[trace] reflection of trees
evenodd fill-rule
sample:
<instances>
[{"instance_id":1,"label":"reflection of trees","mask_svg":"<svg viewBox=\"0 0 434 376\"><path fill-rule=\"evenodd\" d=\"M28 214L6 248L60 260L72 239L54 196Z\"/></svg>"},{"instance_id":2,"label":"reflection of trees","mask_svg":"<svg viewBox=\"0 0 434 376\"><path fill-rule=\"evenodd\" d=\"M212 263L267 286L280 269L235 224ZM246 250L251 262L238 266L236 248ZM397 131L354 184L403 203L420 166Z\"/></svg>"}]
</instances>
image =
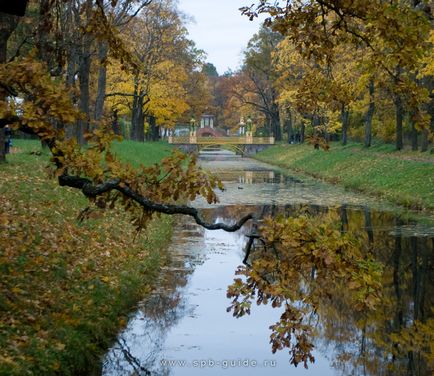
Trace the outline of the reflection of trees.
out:
<instances>
[{"instance_id":1,"label":"reflection of trees","mask_svg":"<svg viewBox=\"0 0 434 376\"><path fill-rule=\"evenodd\" d=\"M410 238L378 236L374 245L385 265L383 280L383 298L376 310L362 314L356 311L348 304L346 294L342 294L333 300L333 304L322 311L322 321L325 344L335 344L335 366L345 374L370 375L427 375L433 373L432 350L434 324L432 314L432 287L429 283L432 278L432 240L427 238ZM431 268L430 276L427 271Z\"/></svg>"},{"instance_id":2,"label":"reflection of trees","mask_svg":"<svg viewBox=\"0 0 434 376\"><path fill-rule=\"evenodd\" d=\"M434 371L434 314L432 310L434 297L432 289L434 240L428 237L403 236L402 226L412 225L385 213L372 212L368 209L352 208L345 205L335 210L340 231L357 234L363 242L364 252L373 252L376 261L384 265L382 280L383 297L374 310L357 310L354 303L359 290L350 288L351 283L322 284L323 294L318 294L319 300L311 300L311 294L317 286L320 271L317 264L312 268L311 279L307 274L307 270L293 270L296 275L282 273L282 252L277 258L273 252L264 253L260 246L249 258L254 268L240 272L247 280L240 280L230 287L230 297L244 297L231 307L237 312L250 312L249 301L271 302L274 307L284 309L283 317L290 325L279 324L273 328L278 331L271 336L281 336L277 348L289 347L296 362L304 359L300 347L309 348L309 340L302 336L317 336L316 345L325 350L333 346L333 365L344 374L365 375L429 375ZM267 214L282 215L294 215L300 208L287 207L267 210ZM311 215L327 212L323 207L310 207L305 209ZM312 324L312 313L318 313L319 323L315 329ZM284 294L279 291L290 287L291 291ZM260 279L251 278L253 274L262 274ZM299 349L294 347L294 338L298 341ZM270 269L271 264L280 268ZM369 274L362 277L369 279ZM302 292L298 294L291 290Z\"/></svg>"},{"instance_id":3,"label":"reflection of trees","mask_svg":"<svg viewBox=\"0 0 434 376\"><path fill-rule=\"evenodd\" d=\"M433 370L433 356L431 347L433 342L433 318L431 308L433 304L432 285L433 272L432 268L433 240L427 237L418 238L414 236L406 238L401 235L389 236L382 230L374 237L375 223L385 227L386 222L383 214L372 214L365 209L364 220L368 241L385 267L383 278L383 298L376 310L362 314L353 309L348 302L347 291L336 295L332 303L321 312L322 320L322 334L325 339L323 345L335 345L335 366L345 374L370 375L429 375ZM354 227L361 226L359 212L353 212L349 222ZM397 218L396 229L405 224Z\"/></svg>"},{"instance_id":4,"label":"reflection of trees","mask_svg":"<svg viewBox=\"0 0 434 376\"><path fill-rule=\"evenodd\" d=\"M201 260L183 252L179 255L168 253L166 267L161 274L158 288L142 303L139 310L127 329L121 334L105 359L103 367L103 375L124 375L128 374L144 376L151 375L169 375L170 371L167 365L161 364L160 360L164 342L169 329L178 323L181 318L188 314L188 307L183 297L183 288L187 285L188 279L193 270L189 263L199 264ZM184 223L184 218L183 225L178 227L178 232L192 232L197 231L197 227ZM184 239L179 238L175 247L181 248Z\"/></svg>"},{"instance_id":5,"label":"reflection of trees","mask_svg":"<svg viewBox=\"0 0 434 376\"><path fill-rule=\"evenodd\" d=\"M341 234L337 214L322 214L316 217L302 212L299 216L288 218L281 216L265 218L260 230L262 239L266 243L267 252L252 255L252 265L239 267L237 274L243 278L236 278L234 282L228 289L228 297L232 298L230 309L237 318L249 313L252 303L263 304L270 304L283 310L279 320L272 327L271 341L273 351L285 349L289 350L291 363L296 365L313 361L312 353L314 328L312 321L320 310L322 302L331 298L331 294L347 284L358 293L352 295L352 303L359 308L372 307L378 300L380 269L379 265L373 261L371 256L363 254L360 242L350 234ZM319 212L324 210L314 206L310 211Z\"/></svg>"},{"instance_id":6,"label":"reflection of trees","mask_svg":"<svg viewBox=\"0 0 434 376\"><path fill-rule=\"evenodd\" d=\"M433 354L429 347L434 343L433 282L433 269L434 239L409 233L412 223L394 218L391 214L345 205L335 209L319 206L288 205L284 206L267 205L251 207L233 205L217 208L214 212L204 209L201 214L209 222L215 220L228 222L232 219L253 211L259 220L246 226L239 234L240 239L255 232L255 225L260 226L264 216L284 217L297 216L301 211L318 218L325 215L334 216L336 231L356 235L367 253L372 252L376 261L383 263L384 271L382 277L382 297L375 310L360 310L355 307L357 290L349 288L348 284L329 281L325 284L319 277L322 269L317 266L297 270L297 283L284 278L276 270L263 277L270 283L277 283L302 297L315 289L320 292L314 306L309 300L296 300L289 308L303 310L303 322L294 310L287 310L287 321L293 320L301 325L293 334L299 336L300 343L308 348L311 339L316 347L331 355L335 368L345 375L427 375L433 372ZM141 308L142 319L139 334L130 333L132 338L121 337L110 363L113 372L108 374L127 374L127 370L143 376L146 369L158 375L169 374L170 370L158 363L166 333L187 311L181 290L188 280L191 269L186 267L189 255L174 255L162 280L160 289ZM262 258L273 263L278 253L265 251L259 242L249 259L249 263ZM264 288L254 296L272 302L278 308L288 308L285 301L272 300ZM183 237L198 236L196 226L184 226ZM136 346L130 344L139 343L139 347L146 350L146 355L136 356ZM185 245L181 237L178 244Z\"/></svg>"},{"instance_id":7,"label":"reflection of trees","mask_svg":"<svg viewBox=\"0 0 434 376\"><path fill-rule=\"evenodd\" d=\"M219 178L224 182L237 182L240 184L256 184L265 183L269 184L291 186L289 185L299 184L303 181L293 176L287 176L273 170L233 170L229 171L219 171Z\"/></svg>"},{"instance_id":8,"label":"reflection of trees","mask_svg":"<svg viewBox=\"0 0 434 376\"><path fill-rule=\"evenodd\" d=\"M149 354L147 360L143 361L136 358L132 355L127 343L124 338L119 338L117 342L116 350L120 351L123 355L124 361L125 359L134 371L134 373L138 375L142 375L147 376L152 374L148 369L141 365L141 361L146 365L152 357L153 353Z\"/></svg>"},{"instance_id":9,"label":"reflection of trees","mask_svg":"<svg viewBox=\"0 0 434 376\"><path fill-rule=\"evenodd\" d=\"M320 333L324 340L316 343L325 349L334 346L334 364L343 374L370 375L427 375L433 372L433 355L432 351L434 322L432 309L433 303L432 285L433 271L433 240L428 237L403 237L399 230L405 223L397 218L392 236L388 234L388 225L392 225L394 220L383 213L372 213L366 208L362 213L357 210L349 211L348 223L352 230L365 227L368 242L375 251L376 258L384 264L383 285L383 298L375 311L359 312L353 308L348 297L349 291L345 290L336 293L329 304L324 304L321 313L321 329ZM380 227L384 230L377 231L374 238L375 227Z\"/></svg>"},{"instance_id":10,"label":"reflection of trees","mask_svg":"<svg viewBox=\"0 0 434 376\"><path fill-rule=\"evenodd\" d=\"M370 208L366 207L364 209L364 219L365 217L364 224L365 230L368 236L368 242L371 247L374 241L374 235L372 223Z\"/></svg>"},{"instance_id":11,"label":"reflection of trees","mask_svg":"<svg viewBox=\"0 0 434 376\"><path fill-rule=\"evenodd\" d=\"M128 330L119 337L109 353L104 366L105 375L118 375L131 374L143 376L152 375L168 375L169 371L166 365L160 363L161 353L167 332L173 326L186 314L187 309L182 298L182 293L172 284L177 282L175 278L171 278L165 292L154 294L147 300L143 304L138 314L139 315L133 322L133 327L129 332ZM188 273L182 275L178 274L180 284L185 285Z\"/></svg>"}]
</instances>

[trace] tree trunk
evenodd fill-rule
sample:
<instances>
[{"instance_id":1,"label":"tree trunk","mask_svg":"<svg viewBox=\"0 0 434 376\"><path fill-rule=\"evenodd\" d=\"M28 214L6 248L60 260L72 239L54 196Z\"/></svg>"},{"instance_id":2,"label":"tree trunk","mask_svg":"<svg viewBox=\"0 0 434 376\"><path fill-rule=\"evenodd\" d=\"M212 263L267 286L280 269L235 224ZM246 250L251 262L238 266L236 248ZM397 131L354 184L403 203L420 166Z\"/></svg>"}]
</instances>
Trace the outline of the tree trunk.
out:
<instances>
[{"instance_id":1,"label":"tree trunk","mask_svg":"<svg viewBox=\"0 0 434 376\"><path fill-rule=\"evenodd\" d=\"M145 117L143 113L143 110L140 108L139 110L137 128L137 141L142 142L146 141L145 140L145 134L144 129Z\"/></svg>"},{"instance_id":2,"label":"tree trunk","mask_svg":"<svg viewBox=\"0 0 434 376\"><path fill-rule=\"evenodd\" d=\"M36 42L37 52L38 59L42 62L46 63L47 70L51 73L51 68L50 63L52 63L50 56L51 48L48 37L51 29L52 29L52 14L50 8L50 0L39 0L39 15L37 33L37 38ZM41 140L40 142L43 149L48 149L47 143ZM52 122L52 126L54 127L61 126L55 122Z\"/></svg>"},{"instance_id":3,"label":"tree trunk","mask_svg":"<svg viewBox=\"0 0 434 376\"><path fill-rule=\"evenodd\" d=\"M7 46L8 40L10 36L15 29L18 24L19 18L11 15L0 12L0 64L6 63L7 59ZM6 137L4 128L0 128L0 163L6 161ZM4 100L7 95L5 91L0 89L0 100Z\"/></svg>"},{"instance_id":4,"label":"tree trunk","mask_svg":"<svg viewBox=\"0 0 434 376\"><path fill-rule=\"evenodd\" d=\"M404 111L401 93L397 92L394 99L395 104L396 116L396 150L402 150L403 146L403 123ZM398 65L396 70L397 72L395 85L398 85L398 81L402 71L401 67Z\"/></svg>"},{"instance_id":5,"label":"tree trunk","mask_svg":"<svg viewBox=\"0 0 434 376\"><path fill-rule=\"evenodd\" d=\"M51 16L52 16L50 5L50 0L39 0L39 19L37 33L37 40L36 44L38 57L40 61L47 63L47 67L49 70L50 56L50 48L48 40L49 33L52 28Z\"/></svg>"},{"instance_id":6,"label":"tree trunk","mask_svg":"<svg viewBox=\"0 0 434 376\"><path fill-rule=\"evenodd\" d=\"M401 95L397 94L396 95L395 99L396 121L396 149L398 150L402 150L403 146L403 122L404 112Z\"/></svg>"},{"instance_id":7,"label":"tree trunk","mask_svg":"<svg viewBox=\"0 0 434 376\"><path fill-rule=\"evenodd\" d=\"M375 104L374 97L375 89L374 82L372 79L369 84L369 106L364 121L365 125L364 144L365 147L370 147L372 142L372 123L373 117L375 110Z\"/></svg>"},{"instance_id":8,"label":"tree trunk","mask_svg":"<svg viewBox=\"0 0 434 376\"><path fill-rule=\"evenodd\" d=\"M3 28L3 22L5 17L12 17L5 14L0 13L0 28L1 26L0 33L0 63L6 63L7 53L7 42L10 34L6 32ZM6 160L6 136L4 128L0 128L0 163L5 162ZM4 100L6 97L6 93L2 90L0 90L0 100Z\"/></svg>"},{"instance_id":9,"label":"tree trunk","mask_svg":"<svg viewBox=\"0 0 434 376\"><path fill-rule=\"evenodd\" d=\"M6 139L5 130L4 128L0 128L0 163L2 163L6 161Z\"/></svg>"},{"instance_id":10,"label":"tree trunk","mask_svg":"<svg viewBox=\"0 0 434 376\"><path fill-rule=\"evenodd\" d=\"M140 91L138 94L136 101L136 112L134 117L133 115L134 127L133 125L134 131L135 141L144 142L145 138L144 128L144 124L145 116L143 112L144 100L144 94Z\"/></svg>"},{"instance_id":11,"label":"tree trunk","mask_svg":"<svg viewBox=\"0 0 434 376\"><path fill-rule=\"evenodd\" d=\"M349 111L345 105L342 105L341 113L342 131L342 145L347 145L347 135L349 123Z\"/></svg>"},{"instance_id":12,"label":"tree trunk","mask_svg":"<svg viewBox=\"0 0 434 376\"><path fill-rule=\"evenodd\" d=\"M304 143L305 139L305 125L303 121L300 126L300 143Z\"/></svg>"},{"instance_id":13,"label":"tree trunk","mask_svg":"<svg viewBox=\"0 0 434 376\"><path fill-rule=\"evenodd\" d=\"M292 119L292 115L291 111L289 111L287 120L286 121L287 135L288 144L290 144L294 141L293 138L293 130Z\"/></svg>"},{"instance_id":14,"label":"tree trunk","mask_svg":"<svg viewBox=\"0 0 434 376\"><path fill-rule=\"evenodd\" d=\"M72 102L75 103L77 102L77 99L73 93L75 93L71 89L75 86L75 78L77 63L77 54L76 47L71 40L71 45L68 49L67 52L66 83L67 88L71 90L71 98ZM65 129L65 135L67 139L71 139L75 137L75 131L76 126L69 125Z\"/></svg>"},{"instance_id":15,"label":"tree trunk","mask_svg":"<svg viewBox=\"0 0 434 376\"><path fill-rule=\"evenodd\" d=\"M282 139L282 134L280 124L280 117L279 112L277 109L271 116L271 128L276 141L281 141Z\"/></svg>"},{"instance_id":16,"label":"tree trunk","mask_svg":"<svg viewBox=\"0 0 434 376\"><path fill-rule=\"evenodd\" d=\"M113 112L112 117L113 115L112 126L113 132L117 135L121 135L122 133L120 127L118 114L118 110L114 109Z\"/></svg>"},{"instance_id":17,"label":"tree trunk","mask_svg":"<svg viewBox=\"0 0 434 376\"><path fill-rule=\"evenodd\" d=\"M313 130L313 134L314 138L322 136L318 130L320 123L320 119L318 115L317 114L313 114L311 120L311 125ZM315 141L314 146L315 149L319 149L320 147L319 142L317 141Z\"/></svg>"},{"instance_id":18,"label":"tree trunk","mask_svg":"<svg viewBox=\"0 0 434 376\"><path fill-rule=\"evenodd\" d=\"M84 37L84 43L80 58L79 68L78 72L80 93L79 100L79 108L83 115L85 119L79 119L77 125L77 130L76 134L77 140L80 145L83 145L85 142L84 134L89 131L90 111L90 90L89 86L90 82L90 77L91 57L90 53L91 43L90 36L86 35Z\"/></svg>"},{"instance_id":19,"label":"tree trunk","mask_svg":"<svg viewBox=\"0 0 434 376\"><path fill-rule=\"evenodd\" d=\"M96 121L101 120L103 113L104 107L104 103L106 92L107 74L106 61L108 53L108 45L106 41L101 41L99 45L98 56L99 65L98 80L98 85L96 101L95 108L95 115L94 117Z\"/></svg>"},{"instance_id":20,"label":"tree trunk","mask_svg":"<svg viewBox=\"0 0 434 376\"><path fill-rule=\"evenodd\" d=\"M417 151L418 149L418 133L415 125L414 114L415 113L411 113L410 116L411 135L411 139L412 149L413 151Z\"/></svg>"},{"instance_id":21,"label":"tree trunk","mask_svg":"<svg viewBox=\"0 0 434 376\"><path fill-rule=\"evenodd\" d=\"M422 152L426 152L428 150L429 142L429 129L423 129L422 132L421 146L421 150ZM434 111L432 110L433 106L432 105L430 111L431 118L430 127L432 131L434 128Z\"/></svg>"},{"instance_id":22,"label":"tree trunk","mask_svg":"<svg viewBox=\"0 0 434 376\"><path fill-rule=\"evenodd\" d=\"M137 141L137 127L138 119L137 121L138 111L138 103L139 99L138 84L138 79L139 78L135 77L134 86L134 93L132 107L131 125L130 132L130 139L134 141Z\"/></svg>"},{"instance_id":23,"label":"tree trunk","mask_svg":"<svg viewBox=\"0 0 434 376\"><path fill-rule=\"evenodd\" d=\"M153 116L149 116L150 134L151 138L150 136L151 141L157 141L159 138L159 128L156 123L156 118Z\"/></svg>"},{"instance_id":24,"label":"tree trunk","mask_svg":"<svg viewBox=\"0 0 434 376\"><path fill-rule=\"evenodd\" d=\"M428 129L424 129L422 132L421 149L422 152L426 152L428 150L429 140L429 133Z\"/></svg>"},{"instance_id":25,"label":"tree trunk","mask_svg":"<svg viewBox=\"0 0 434 376\"><path fill-rule=\"evenodd\" d=\"M80 145L85 144L84 134L89 131L90 115L90 79L91 57L92 36L85 32L82 42L82 47L80 52L78 72L80 93L79 100L79 108L84 118L78 120L77 124L76 135L77 140ZM86 19L90 21L92 6L92 0L87 0L85 5L86 9Z\"/></svg>"}]
</instances>

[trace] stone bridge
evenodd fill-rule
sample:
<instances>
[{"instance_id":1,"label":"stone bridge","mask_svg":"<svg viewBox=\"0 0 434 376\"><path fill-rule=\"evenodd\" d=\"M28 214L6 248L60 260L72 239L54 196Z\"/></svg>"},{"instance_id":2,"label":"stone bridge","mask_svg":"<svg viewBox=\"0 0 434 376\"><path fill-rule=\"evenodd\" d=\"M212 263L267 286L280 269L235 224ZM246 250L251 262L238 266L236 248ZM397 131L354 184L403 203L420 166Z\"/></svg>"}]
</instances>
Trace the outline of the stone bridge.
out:
<instances>
[{"instance_id":1,"label":"stone bridge","mask_svg":"<svg viewBox=\"0 0 434 376\"><path fill-rule=\"evenodd\" d=\"M274 137L254 137L250 134L243 136L236 137L226 136L211 136L210 128L205 130L207 131L200 132L203 128L196 132L192 132L190 136L178 137L173 136L169 137L169 143L175 145L184 152L200 152L201 150L212 149L218 146L224 149L228 149L240 155L246 156L255 154L275 144ZM201 134L210 135L207 137L198 136Z\"/></svg>"}]
</instances>

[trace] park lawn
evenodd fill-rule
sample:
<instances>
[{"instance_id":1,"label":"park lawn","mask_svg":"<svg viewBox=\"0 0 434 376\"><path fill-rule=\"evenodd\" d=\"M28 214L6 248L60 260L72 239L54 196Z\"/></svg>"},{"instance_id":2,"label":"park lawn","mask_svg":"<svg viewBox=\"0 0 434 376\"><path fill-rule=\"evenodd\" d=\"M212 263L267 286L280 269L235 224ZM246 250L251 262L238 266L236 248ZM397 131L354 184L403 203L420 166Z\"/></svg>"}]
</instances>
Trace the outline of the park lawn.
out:
<instances>
[{"instance_id":1,"label":"park lawn","mask_svg":"<svg viewBox=\"0 0 434 376\"><path fill-rule=\"evenodd\" d=\"M150 292L167 255L165 249L171 237L172 219L166 216L155 218L147 230L137 235L126 214L122 212L97 210L83 223L77 222L77 216L88 203L81 193L69 188L60 187L47 174L48 156L46 152L41 152L38 141L17 141L13 142L19 152L8 156L8 163L0 165L0 375L83 375L97 373L101 357L117 333L127 323L127 316L136 303ZM170 147L165 143L145 144L126 142L115 145L116 152L124 159L137 163L140 159L146 164L154 163L170 153Z\"/></svg>"},{"instance_id":2,"label":"park lawn","mask_svg":"<svg viewBox=\"0 0 434 376\"><path fill-rule=\"evenodd\" d=\"M278 145L257 154L255 158L288 169L301 172L352 189L383 197L393 202L410 208L434 211L434 156L427 153L404 151L395 151L392 145L379 145L366 149L360 144L353 143L345 146L333 142L329 151L315 150L310 144L294 145Z\"/></svg>"},{"instance_id":3,"label":"park lawn","mask_svg":"<svg viewBox=\"0 0 434 376\"><path fill-rule=\"evenodd\" d=\"M120 158L129 162L135 167L139 166L140 164L149 165L160 162L160 160L169 155L173 147L166 142L162 141L157 142L145 143L130 141L125 141L121 142L115 142L112 148L113 152L120 157Z\"/></svg>"}]
</instances>

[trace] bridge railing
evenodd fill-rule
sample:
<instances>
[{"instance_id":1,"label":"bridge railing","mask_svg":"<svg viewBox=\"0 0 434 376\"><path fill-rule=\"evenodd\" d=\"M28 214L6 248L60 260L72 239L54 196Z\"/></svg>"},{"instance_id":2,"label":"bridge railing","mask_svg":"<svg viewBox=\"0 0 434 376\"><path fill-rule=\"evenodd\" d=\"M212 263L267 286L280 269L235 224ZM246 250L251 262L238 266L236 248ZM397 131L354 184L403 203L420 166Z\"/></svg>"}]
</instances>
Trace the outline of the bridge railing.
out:
<instances>
[{"instance_id":1,"label":"bridge railing","mask_svg":"<svg viewBox=\"0 0 434 376\"><path fill-rule=\"evenodd\" d=\"M179 136L173 137L175 136L169 136L169 140L168 140L170 144L189 144L190 142L190 137L186 136Z\"/></svg>"},{"instance_id":2,"label":"bridge railing","mask_svg":"<svg viewBox=\"0 0 434 376\"><path fill-rule=\"evenodd\" d=\"M249 136L243 137L200 137L192 136L188 137L184 136L172 136L168 138L170 144L188 144L211 145L244 145L248 144L261 145L273 145L275 142L274 137L253 137Z\"/></svg>"}]
</instances>

